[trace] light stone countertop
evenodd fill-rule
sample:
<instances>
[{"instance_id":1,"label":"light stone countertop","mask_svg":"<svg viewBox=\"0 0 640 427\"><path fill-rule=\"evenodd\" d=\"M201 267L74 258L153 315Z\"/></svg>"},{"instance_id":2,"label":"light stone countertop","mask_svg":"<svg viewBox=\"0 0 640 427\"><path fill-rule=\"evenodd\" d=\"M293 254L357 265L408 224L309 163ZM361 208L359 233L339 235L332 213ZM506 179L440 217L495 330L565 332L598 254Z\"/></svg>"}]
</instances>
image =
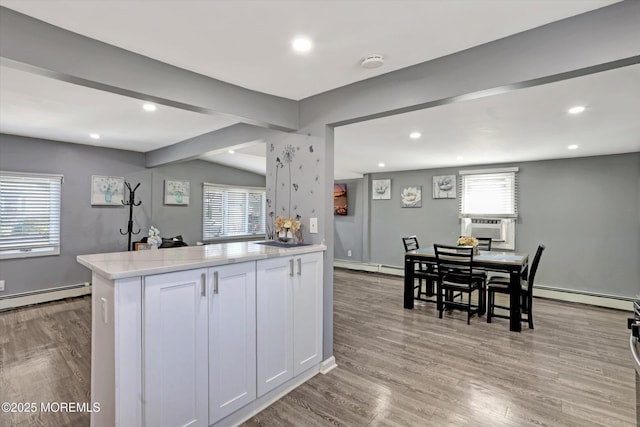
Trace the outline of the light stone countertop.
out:
<instances>
[{"instance_id":1,"label":"light stone countertop","mask_svg":"<svg viewBox=\"0 0 640 427\"><path fill-rule=\"evenodd\" d=\"M326 250L326 246L318 244L286 247L277 247L250 242L226 243L152 250L107 253L84 255L77 256L77 261L94 272L110 280L141 276L238 263L242 262L286 256L290 256Z\"/></svg>"}]
</instances>

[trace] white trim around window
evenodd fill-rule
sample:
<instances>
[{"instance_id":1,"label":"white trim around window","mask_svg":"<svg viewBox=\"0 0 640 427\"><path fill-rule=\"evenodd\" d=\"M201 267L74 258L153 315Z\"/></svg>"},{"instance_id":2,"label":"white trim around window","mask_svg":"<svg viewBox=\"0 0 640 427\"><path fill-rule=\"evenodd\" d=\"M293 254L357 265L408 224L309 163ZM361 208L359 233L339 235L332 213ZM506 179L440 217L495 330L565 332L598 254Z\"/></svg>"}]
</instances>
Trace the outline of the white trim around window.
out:
<instances>
[{"instance_id":1,"label":"white trim around window","mask_svg":"<svg viewBox=\"0 0 640 427\"><path fill-rule=\"evenodd\" d=\"M0 259L20 258L40 256L60 255L61 192L63 179L62 175L0 171Z\"/></svg>"},{"instance_id":2,"label":"white trim around window","mask_svg":"<svg viewBox=\"0 0 640 427\"><path fill-rule=\"evenodd\" d=\"M460 177L459 218L518 218L518 167L507 168L470 170L459 170Z\"/></svg>"},{"instance_id":3,"label":"white trim around window","mask_svg":"<svg viewBox=\"0 0 640 427\"><path fill-rule=\"evenodd\" d=\"M266 224L266 193L265 188L257 187L220 185L220 184L203 183L203 241L264 236Z\"/></svg>"}]
</instances>

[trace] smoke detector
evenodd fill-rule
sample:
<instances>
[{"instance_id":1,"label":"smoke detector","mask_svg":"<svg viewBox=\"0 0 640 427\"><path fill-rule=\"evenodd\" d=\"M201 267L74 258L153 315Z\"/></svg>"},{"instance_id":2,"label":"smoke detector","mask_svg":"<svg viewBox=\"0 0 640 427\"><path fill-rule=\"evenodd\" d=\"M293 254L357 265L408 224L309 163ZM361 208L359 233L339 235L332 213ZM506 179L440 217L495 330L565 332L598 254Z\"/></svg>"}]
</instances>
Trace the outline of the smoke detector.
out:
<instances>
[{"instance_id":1,"label":"smoke detector","mask_svg":"<svg viewBox=\"0 0 640 427\"><path fill-rule=\"evenodd\" d=\"M371 55L366 55L362 60L360 65L364 68L370 69L377 68L383 65L384 61L384 57L382 55L376 54L369 54Z\"/></svg>"}]
</instances>

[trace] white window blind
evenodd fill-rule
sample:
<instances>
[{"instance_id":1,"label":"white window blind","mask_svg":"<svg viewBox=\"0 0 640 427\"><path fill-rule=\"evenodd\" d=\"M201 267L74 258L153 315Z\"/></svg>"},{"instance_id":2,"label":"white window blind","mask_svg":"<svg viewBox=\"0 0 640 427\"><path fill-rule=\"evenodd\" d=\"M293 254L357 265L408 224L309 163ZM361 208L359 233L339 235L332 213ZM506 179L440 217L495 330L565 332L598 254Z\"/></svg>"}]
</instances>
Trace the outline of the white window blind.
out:
<instances>
[{"instance_id":1,"label":"white window blind","mask_svg":"<svg viewBox=\"0 0 640 427\"><path fill-rule=\"evenodd\" d=\"M461 218L471 217L517 218L517 206L518 195L517 190L517 176L518 168L504 168L502 169L495 169L460 171L460 186L459 213Z\"/></svg>"},{"instance_id":2,"label":"white window blind","mask_svg":"<svg viewBox=\"0 0 640 427\"><path fill-rule=\"evenodd\" d=\"M0 171L0 258L13 258L50 255L60 254L60 218L62 175L26 174Z\"/></svg>"},{"instance_id":3,"label":"white window blind","mask_svg":"<svg viewBox=\"0 0 640 427\"><path fill-rule=\"evenodd\" d=\"M220 238L249 236L259 234L265 234L266 195L264 188L240 187L230 187L205 183L203 187L203 240L207 240Z\"/></svg>"}]
</instances>

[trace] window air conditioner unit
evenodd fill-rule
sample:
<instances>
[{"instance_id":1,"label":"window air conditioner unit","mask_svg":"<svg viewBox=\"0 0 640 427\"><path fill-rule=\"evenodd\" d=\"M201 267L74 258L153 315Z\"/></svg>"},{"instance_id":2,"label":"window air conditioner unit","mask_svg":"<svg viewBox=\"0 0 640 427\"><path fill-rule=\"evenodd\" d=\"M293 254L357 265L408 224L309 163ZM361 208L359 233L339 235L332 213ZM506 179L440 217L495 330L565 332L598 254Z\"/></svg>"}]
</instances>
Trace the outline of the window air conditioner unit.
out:
<instances>
[{"instance_id":1,"label":"window air conditioner unit","mask_svg":"<svg viewBox=\"0 0 640 427\"><path fill-rule=\"evenodd\" d=\"M490 237L492 240L492 249L496 249L515 250L515 218L461 218L461 235L479 237Z\"/></svg>"}]
</instances>

